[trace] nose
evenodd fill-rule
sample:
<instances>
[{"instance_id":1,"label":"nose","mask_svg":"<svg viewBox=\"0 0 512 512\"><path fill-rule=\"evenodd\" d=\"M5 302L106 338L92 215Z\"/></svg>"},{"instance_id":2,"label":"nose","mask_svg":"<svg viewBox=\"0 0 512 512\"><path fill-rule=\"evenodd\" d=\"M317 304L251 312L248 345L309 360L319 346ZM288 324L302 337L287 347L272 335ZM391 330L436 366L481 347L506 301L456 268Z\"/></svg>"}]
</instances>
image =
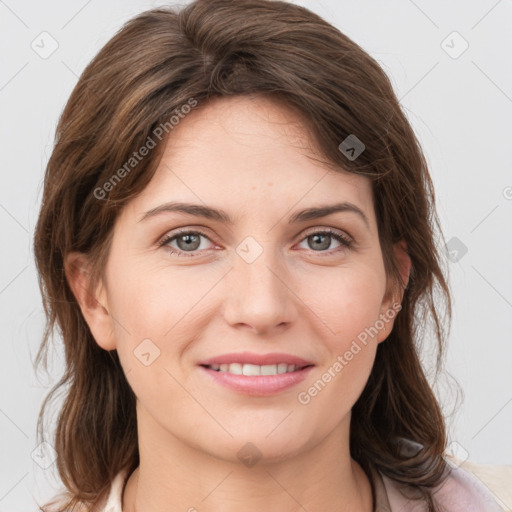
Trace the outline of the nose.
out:
<instances>
[{"instance_id":1,"label":"nose","mask_svg":"<svg viewBox=\"0 0 512 512\"><path fill-rule=\"evenodd\" d=\"M225 289L224 315L226 320L232 327L249 329L258 334L270 334L274 331L281 331L294 322L298 315L297 301L299 300L293 289L292 279L290 273L286 271L284 264L269 249L265 249L253 262L236 255L234 266L226 276Z\"/></svg>"}]
</instances>

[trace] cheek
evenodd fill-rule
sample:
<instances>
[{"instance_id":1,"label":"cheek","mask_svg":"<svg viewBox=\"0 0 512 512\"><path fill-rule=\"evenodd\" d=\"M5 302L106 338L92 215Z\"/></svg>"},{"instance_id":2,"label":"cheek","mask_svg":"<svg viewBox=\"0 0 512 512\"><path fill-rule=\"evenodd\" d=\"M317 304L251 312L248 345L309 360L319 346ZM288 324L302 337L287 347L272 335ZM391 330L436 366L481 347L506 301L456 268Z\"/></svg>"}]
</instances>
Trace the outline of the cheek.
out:
<instances>
[{"instance_id":1,"label":"cheek","mask_svg":"<svg viewBox=\"0 0 512 512\"><path fill-rule=\"evenodd\" d=\"M319 321L324 324L329 345L333 348L343 348L346 342L356 337L363 331L374 324L379 316L385 291L385 279L384 270L377 265L360 264L330 269L328 271L312 273L303 279L300 294L301 298L311 312L317 315Z\"/></svg>"},{"instance_id":2,"label":"cheek","mask_svg":"<svg viewBox=\"0 0 512 512\"><path fill-rule=\"evenodd\" d=\"M208 295L218 280L218 276L204 273L200 275L191 267L172 272L167 268L144 268L133 265L124 265L120 262L115 268L110 268L108 301L119 356L128 380L137 395L145 389L152 386L162 389L162 385L169 385L169 375L165 370L175 373L176 368L187 363L181 357L191 344L207 330L212 312ZM181 367L176 375L181 379Z\"/></svg>"},{"instance_id":3,"label":"cheek","mask_svg":"<svg viewBox=\"0 0 512 512\"><path fill-rule=\"evenodd\" d=\"M211 286L206 278L195 276L193 268L172 269L138 264L136 260L133 265L123 265L122 261L109 275L109 282L113 284L109 296L109 302L113 315L117 315L117 320L127 329L121 329L117 324L116 329L121 336L125 337L128 330L134 342L139 338L153 337L157 340L162 341L178 322L187 320L189 314L201 297L205 295Z\"/></svg>"},{"instance_id":4,"label":"cheek","mask_svg":"<svg viewBox=\"0 0 512 512\"><path fill-rule=\"evenodd\" d=\"M324 325L322 338L324 355L321 366L302 388L303 394L298 396L298 402L304 405L311 404L311 408L321 414L323 409L335 406L337 419L348 412L356 401L366 384L372 369L376 351L378 327L382 327L379 318L385 287L385 280L383 272L375 271L375 267L362 266L339 269L327 279L315 282L311 280L304 291L304 296L309 298L307 306L318 319L318 324Z\"/></svg>"}]
</instances>

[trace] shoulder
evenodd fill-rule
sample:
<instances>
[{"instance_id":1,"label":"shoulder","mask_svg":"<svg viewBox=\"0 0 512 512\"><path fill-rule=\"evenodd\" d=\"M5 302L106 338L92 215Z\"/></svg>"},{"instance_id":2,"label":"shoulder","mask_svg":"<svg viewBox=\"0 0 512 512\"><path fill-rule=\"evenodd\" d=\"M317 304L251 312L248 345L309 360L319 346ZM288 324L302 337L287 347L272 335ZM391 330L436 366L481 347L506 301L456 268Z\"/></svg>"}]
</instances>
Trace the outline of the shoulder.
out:
<instances>
[{"instance_id":1,"label":"shoulder","mask_svg":"<svg viewBox=\"0 0 512 512\"><path fill-rule=\"evenodd\" d=\"M491 493L503 510L508 512L512 512L512 465L502 465L476 464L469 461L456 461L455 464L473 476Z\"/></svg>"},{"instance_id":2,"label":"shoulder","mask_svg":"<svg viewBox=\"0 0 512 512\"><path fill-rule=\"evenodd\" d=\"M444 512L512 512L512 466L489 466L460 461L446 455L445 460L449 463L450 473L444 481L431 491L435 502ZM409 500L401 490L400 484L382 474L382 479L385 486L388 499L392 511L407 510L420 512L427 509L425 503L420 503Z\"/></svg>"},{"instance_id":3,"label":"shoulder","mask_svg":"<svg viewBox=\"0 0 512 512\"><path fill-rule=\"evenodd\" d=\"M128 467L118 472L108 487L102 493L97 502L93 504L80 501L70 504L70 500L73 496L68 492L64 492L53 499L51 503L45 505L44 511L53 512L122 512L122 500L124 487L129 475Z\"/></svg>"},{"instance_id":4,"label":"shoulder","mask_svg":"<svg viewBox=\"0 0 512 512\"><path fill-rule=\"evenodd\" d=\"M124 468L123 470L119 471L113 480L110 487L109 493L105 495L104 499L94 508L95 512L122 512L122 496L125 484L129 475L128 474L128 469Z\"/></svg>"}]
</instances>

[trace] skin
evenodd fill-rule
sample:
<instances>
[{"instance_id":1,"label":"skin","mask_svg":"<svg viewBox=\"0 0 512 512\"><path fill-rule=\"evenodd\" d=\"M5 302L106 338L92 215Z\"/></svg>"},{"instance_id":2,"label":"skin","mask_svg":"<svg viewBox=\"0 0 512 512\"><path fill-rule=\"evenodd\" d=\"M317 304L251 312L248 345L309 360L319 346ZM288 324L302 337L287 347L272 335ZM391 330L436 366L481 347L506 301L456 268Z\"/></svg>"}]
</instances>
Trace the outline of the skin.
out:
<instances>
[{"instance_id":1,"label":"skin","mask_svg":"<svg viewBox=\"0 0 512 512\"><path fill-rule=\"evenodd\" d=\"M378 343L384 341L393 327L391 319L307 405L300 404L296 396L316 382L351 345L357 336L402 298L387 280L379 241L370 181L363 176L333 171L314 160L312 146L299 117L289 109L266 98L250 97L219 98L190 112L173 130L154 178L140 195L127 204L117 219L103 281L95 288L92 301L87 294L87 260L83 254L71 253L67 260L67 275L95 340L104 350L117 350L128 381L136 395L140 465L131 475L123 494L123 511L239 511L281 510L372 511L371 483L359 465L349 455L349 432L351 411L370 375ZM283 352L296 355L316 364L304 382L269 397L248 396L218 385L197 365L201 360L226 353L245 351L258 353ZM145 212L172 200L220 207L235 219L233 225L176 212L167 212L138 222ZM347 211L289 226L287 220L296 210L343 201L351 202L364 212L369 225L357 214ZM207 235L188 257L182 237L158 248L157 242L178 228L199 229ZM145 338L159 348L161 354L146 367L133 353ZM235 251L250 235L263 250L250 264ZM251 468L242 463L236 453L250 441L262 456ZM346 248L331 236L316 242L310 235L329 228L353 240L352 248ZM401 244L394 248L406 283L411 264ZM170 247L185 255L170 254Z\"/></svg>"}]
</instances>

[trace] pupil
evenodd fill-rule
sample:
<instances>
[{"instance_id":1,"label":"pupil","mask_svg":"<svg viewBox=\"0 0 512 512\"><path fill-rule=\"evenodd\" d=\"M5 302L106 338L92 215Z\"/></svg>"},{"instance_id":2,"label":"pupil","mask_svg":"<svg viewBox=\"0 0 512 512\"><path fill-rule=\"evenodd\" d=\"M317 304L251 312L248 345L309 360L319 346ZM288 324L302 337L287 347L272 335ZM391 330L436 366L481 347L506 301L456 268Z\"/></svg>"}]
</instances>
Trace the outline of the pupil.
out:
<instances>
[{"instance_id":1,"label":"pupil","mask_svg":"<svg viewBox=\"0 0 512 512\"><path fill-rule=\"evenodd\" d=\"M319 248L318 246L315 248L326 249L328 248L330 244L329 241L330 235L322 234L316 234L311 236L317 243L319 238L324 238L324 243L319 245L321 246Z\"/></svg>"},{"instance_id":2,"label":"pupil","mask_svg":"<svg viewBox=\"0 0 512 512\"><path fill-rule=\"evenodd\" d=\"M197 249L199 245L198 240L199 242L199 238L197 235L187 234L188 235L183 235L178 239L178 243L181 241L185 241L185 243L184 247L179 247L181 248L192 250ZM196 244L196 246L194 246L194 241Z\"/></svg>"}]
</instances>

